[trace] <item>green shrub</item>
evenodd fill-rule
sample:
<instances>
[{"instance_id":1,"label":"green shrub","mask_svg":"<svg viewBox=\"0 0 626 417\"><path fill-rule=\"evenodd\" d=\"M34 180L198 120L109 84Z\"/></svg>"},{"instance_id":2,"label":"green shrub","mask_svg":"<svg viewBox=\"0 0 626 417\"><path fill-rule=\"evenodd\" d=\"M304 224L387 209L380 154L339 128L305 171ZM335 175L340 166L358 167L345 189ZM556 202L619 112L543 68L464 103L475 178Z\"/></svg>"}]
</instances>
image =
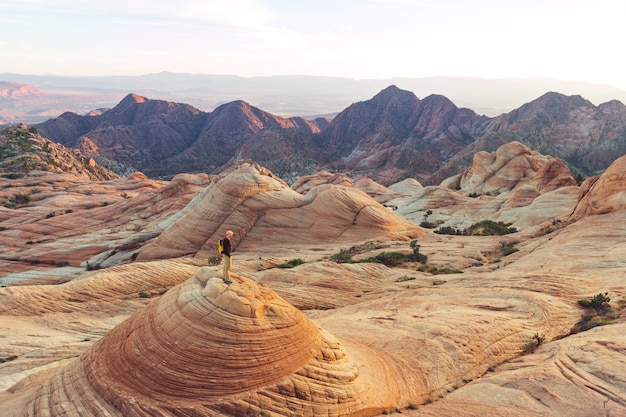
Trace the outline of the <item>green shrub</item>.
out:
<instances>
[{"instance_id":1,"label":"green shrub","mask_svg":"<svg viewBox=\"0 0 626 417\"><path fill-rule=\"evenodd\" d=\"M461 229L456 229L449 226L445 226L433 231L438 234L455 235L463 235L463 231L459 230Z\"/></svg>"},{"instance_id":2,"label":"green shrub","mask_svg":"<svg viewBox=\"0 0 626 417\"><path fill-rule=\"evenodd\" d=\"M518 242L510 242L508 243L504 242L500 242L501 248L501 252L503 256L507 256L518 251L520 250L516 248L513 246Z\"/></svg>"},{"instance_id":3,"label":"green shrub","mask_svg":"<svg viewBox=\"0 0 626 417\"><path fill-rule=\"evenodd\" d=\"M292 268L296 266L300 265L304 263L304 260L297 258L298 259L293 259L288 261L288 262L278 265L279 268Z\"/></svg>"},{"instance_id":4,"label":"green shrub","mask_svg":"<svg viewBox=\"0 0 626 417\"><path fill-rule=\"evenodd\" d=\"M465 230L464 235L470 235L474 236L476 235L481 236L504 235L517 232L516 228L509 227L512 223L497 222L489 220L484 220L474 224L469 228Z\"/></svg>"},{"instance_id":5,"label":"green shrub","mask_svg":"<svg viewBox=\"0 0 626 417\"><path fill-rule=\"evenodd\" d=\"M503 235L517 232L517 229L513 227L509 227L512 223L496 222L489 220L484 220L470 226L468 229L462 230L452 228L448 226L439 228L435 233L442 234L455 235L484 236Z\"/></svg>"},{"instance_id":6,"label":"green shrub","mask_svg":"<svg viewBox=\"0 0 626 417\"><path fill-rule=\"evenodd\" d=\"M138 294L139 297L142 298L150 298L150 294L148 292L144 291L140 291Z\"/></svg>"},{"instance_id":7,"label":"green shrub","mask_svg":"<svg viewBox=\"0 0 626 417\"><path fill-rule=\"evenodd\" d=\"M371 258L364 259L362 262L372 262L381 263L389 267L398 266L403 264L406 260L406 255L398 252L381 252L381 253Z\"/></svg>"},{"instance_id":8,"label":"green shrub","mask_svg":"<svg viewBox=\"0 0 626 417\"><path fill-rule=\"evenodd\" d=\"M611 299L608 296L608 292L600 293L586 299L577 301L579 305L585 308L590 308L598 310L605 310L610 309L609 303Z\"/></svg>"},{"instance_id":9,"label":"green shrub","mask_svg":"<svg viewBox=\"0 0 626 417\"><path fill-rule=\"evenodd\" d=\"M425 264L427 261L427 255L422 254L418 253L414 253L406 256L407 261L412 262L417 262Z\"/></svg>"},{"instance_id":10,"label":"green shrub","mask_svg":"<svg viewBox=\"0 0 626 417\"><path fill-rule=\"evenodd\" d=\"M21 205L29 203L31 200L31 199L30 195L22 193L20 194L18 194L14 195L13 201L18 205Z\"/></svg>"},{"instance_id":11,"label":"green shrub","mask_svg":"<svg viewBox=\"0 0 626 417\"><path fill-rule=\"evenodd\" d=\"M348 263L352 262L352 257L353 255L349 250L341 249L339 253L332 255L330 259L335 262L338 263Z\"/></svg>"}]
</instances>

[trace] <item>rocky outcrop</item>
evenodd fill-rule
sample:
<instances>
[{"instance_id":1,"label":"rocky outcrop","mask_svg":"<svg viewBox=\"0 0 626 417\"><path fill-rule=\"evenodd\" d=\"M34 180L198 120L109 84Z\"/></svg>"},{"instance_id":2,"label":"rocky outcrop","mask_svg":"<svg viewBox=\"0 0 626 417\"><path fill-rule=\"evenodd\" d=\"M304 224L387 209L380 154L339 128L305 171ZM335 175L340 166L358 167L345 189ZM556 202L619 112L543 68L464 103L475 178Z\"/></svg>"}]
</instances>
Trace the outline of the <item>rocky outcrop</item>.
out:
<instances>
[{"instance_id":1,"label":"rocky outcrop","mask_svg":"<svg viewBox=\"0 0 626 417\"><path fill-rule=\"evenodd\" d=\"M0 173L13 177L28 175L32 171L67 173L89 180L98 181L119 178L116 174L101 166L93 160L76 151L70 150L39 135L36 130L23 125L0 130Z\"/></svg>"},{"instance_id":2,"label":"rocky outcrop","mask_svg":"<svg viewBox=\"0 0 626 417\"><path fill-rule=\"evenodd\" d=\"M379 376L391 370L374 354L369 357L367 367L362 365L360 356L353 357L340 342L282 299L269 288L246 279L237 279L230 287L213 275L212 270L205 268L187 282L177 287L112 330L83 355L49 380L32 398L20 415L24 416L55 415L62 404L64 416L109 415L121 416L198 415L230 416L269 413L276 415L372 415L374 410L388 409L399 386L386 384Z\"/></svg>"},{"instance_id":3,"label":"rocky outcrop","mask_svg":"<svg viewBox=\"0 0 626 417\"><path fill-rule=\"evenodd\" d=\"M500 147L493 153L479 152L474 155L473 166L459 175L448 179L442 183L443 187L462 190L466 195L479 195L484 194L495 195L527 186L533 188L538 194L552 191L558 188L576 185L576 181L569 169L560 159L542 155L536 151L532 151L526 146L518 142L511 142Z\"/></svg>"},{"instance_id":4,"label":"rocky outcrop","mask_svg":"<svg viewBox=\"0 0 626 417\"><path fill-rule=\"evenodd\" d=\"M573 218L580 218L581 216L603 214L621 211L626 208L626 189L623 184L626 184L626 156L622 156L610 165L606 172L598 176L587 179L580 187L579 200L571 216Z\"/></svg>"},{"instance_id":5,"label":"rocky outcrop","mask_svg":"<svg viewBox=\"0 0 626 417\"><path fill-rule=\"evenodd\" d=\"M0 177L0 225L0 239L3 245L0 263L3 273L1 284L7 284L32 280L57 282L69 280L74 274L82 272L79 268L97 269L129 261L135 257L140 248L161 233L158 225L183 208L203 188L211 181L204 174L181 174L169 182L159 182L145 178L141 173L126 179L92 182L73 174L33 171L28 175L16 179Z\"/></svg>"},{"instance_id":6,"label":"rocky outcrop","mask_svg":"<svg viewBox=\"0 0 626 417\"><path fill-rule=\"evenodd\" d=\"M369 240L373 238L389 240L423 236L425 232L415 225L394 214L360 190L340 185L324 184L312 188L303 196L266 171L260 170L252 164L244 164L208 187L182 211L175 222L167 227L156 240L145 247L139 255L138 260L162 259L181 256L194 256L203 258L216 255L216 243L228 229L235 231L233 244L243 249L259 247L272 247L288 242L295 244L323 244Z\"/></svg>"}]
</instances>

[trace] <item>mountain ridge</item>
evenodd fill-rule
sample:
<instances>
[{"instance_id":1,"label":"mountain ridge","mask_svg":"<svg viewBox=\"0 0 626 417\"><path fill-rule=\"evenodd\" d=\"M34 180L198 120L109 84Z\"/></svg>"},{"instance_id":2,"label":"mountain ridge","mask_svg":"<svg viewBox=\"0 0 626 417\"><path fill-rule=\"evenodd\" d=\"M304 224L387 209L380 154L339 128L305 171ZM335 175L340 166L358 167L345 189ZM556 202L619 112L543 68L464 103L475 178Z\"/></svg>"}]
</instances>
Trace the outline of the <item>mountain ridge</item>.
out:
<instances>
[{"instance_id":1,"label":"mountain ridge","mask_svg":"<svg viewBox=\"0 0 626 417\"><path fill-rule=\"evenodd\" d=\"M507 142L518 141L543 153L562 158L574 172L589 175L603 171L617 157L626 153L626 106L617 101L598 106L579 96L568 96L553 92L547 93L511 112L491 118L457 106L444 95L431 95L420 100L415 94L391 85L368 100L353 103L331 120L318 119L286 118L269 113L241 100L223 104L208 114L190 105L156 100L130 94L112 109L96 116L80 116L68 113L35 126L45 136L64 144L130 165L150 176L169 176L184 172L217 173L239 159L252 159L288 180L324 169L354 175L366 175L383 184L390 184L405 178L415 178L427 184L434 184L468 167L473 154L481 150L490 151ZM273 148L276 152L263 149L260 144Z\"/></svg>"}]
</instances>

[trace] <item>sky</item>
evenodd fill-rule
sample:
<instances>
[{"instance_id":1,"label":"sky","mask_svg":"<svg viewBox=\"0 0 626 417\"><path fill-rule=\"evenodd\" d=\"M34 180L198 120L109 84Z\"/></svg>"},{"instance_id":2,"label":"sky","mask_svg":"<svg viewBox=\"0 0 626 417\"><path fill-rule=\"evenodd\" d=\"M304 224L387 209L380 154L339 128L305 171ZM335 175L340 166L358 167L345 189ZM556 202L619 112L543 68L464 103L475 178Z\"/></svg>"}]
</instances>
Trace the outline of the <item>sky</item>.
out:
<instances>
[{"instance_id":1,"label":"sky","mask_svg":"<svg viewBox=\"0 0 626 417\"><path fill-rule=\"evenodd\" d=\"M491 78L550 78L606 84L626 90L626 63L625 42L626 2L622 0L300 0L11 0L0 1L0 73L75 75L141 75L165 71L200 74L230 74L248 77L297 74L345 77L356 79L383 79L401 77L456 76Z\"/></svg>"}]
</instances>

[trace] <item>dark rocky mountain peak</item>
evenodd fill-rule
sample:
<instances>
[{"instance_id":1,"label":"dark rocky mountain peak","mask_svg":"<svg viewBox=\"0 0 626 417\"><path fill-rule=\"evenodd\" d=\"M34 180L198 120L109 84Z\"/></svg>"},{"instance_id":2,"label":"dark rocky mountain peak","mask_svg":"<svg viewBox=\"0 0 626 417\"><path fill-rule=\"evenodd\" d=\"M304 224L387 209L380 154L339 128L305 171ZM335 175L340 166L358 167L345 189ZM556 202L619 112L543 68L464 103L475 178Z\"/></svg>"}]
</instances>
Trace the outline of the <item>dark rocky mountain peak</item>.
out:
<instances>
[{"instance_id":1,"label":"dark rocky mountain peak","mask_svg":"<svg viewBox=\"0 0 626 417\"><path fill-rule=\"evenodd\" d=\"M151 99L131 93L107 112L82 117L71 112L36 126L43 135L70 147L82 149L89 155L98 155L134 167L150 176L169 176L182 172L219 172L240 159L251 159L266 167L282 178L293 178L323 169L348 173L356 177L364 175L384 185L414 177L427 186L467 169L477 151L491 151L508 142L517 141L536 151L563 159L575 173L591 175L605 168L618 156L626 153L626 106L615 100L596 107L582 96L568 96L554 92L547 93L511 112L494 118L479 115L470 109L459 107L445 96L435 94L419 99L414 93L390 85L371 98L348 106L331 121L320 119L311 121L299 117L285 118L264 111L241 100L225 103L208 114L189 105Z\"/></svg>"}]
</instances>

